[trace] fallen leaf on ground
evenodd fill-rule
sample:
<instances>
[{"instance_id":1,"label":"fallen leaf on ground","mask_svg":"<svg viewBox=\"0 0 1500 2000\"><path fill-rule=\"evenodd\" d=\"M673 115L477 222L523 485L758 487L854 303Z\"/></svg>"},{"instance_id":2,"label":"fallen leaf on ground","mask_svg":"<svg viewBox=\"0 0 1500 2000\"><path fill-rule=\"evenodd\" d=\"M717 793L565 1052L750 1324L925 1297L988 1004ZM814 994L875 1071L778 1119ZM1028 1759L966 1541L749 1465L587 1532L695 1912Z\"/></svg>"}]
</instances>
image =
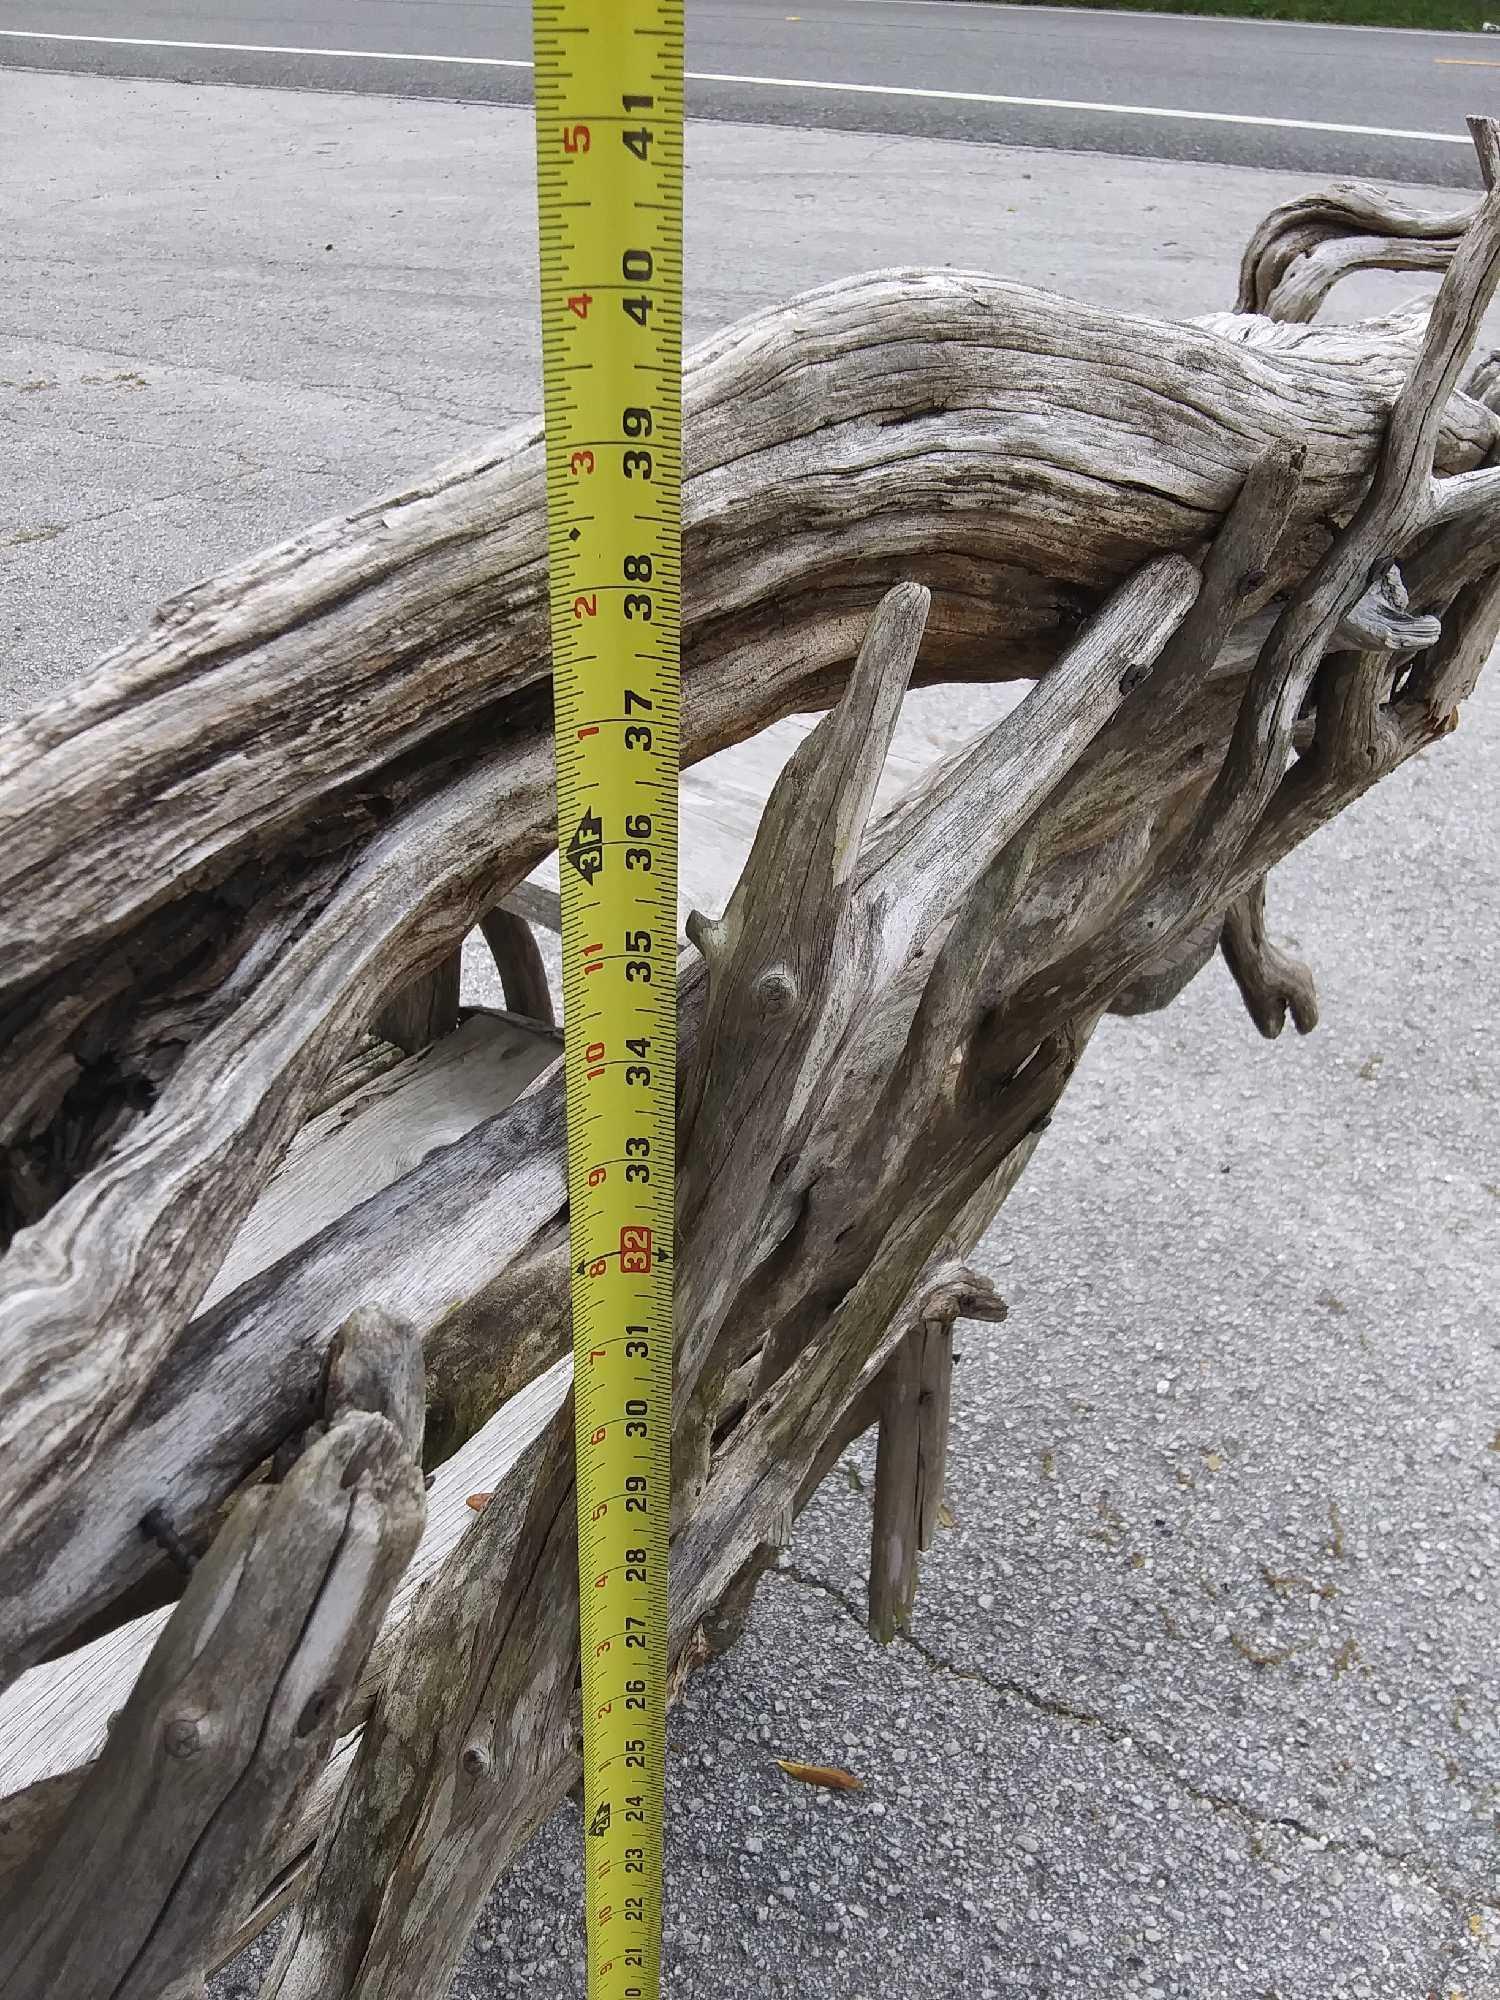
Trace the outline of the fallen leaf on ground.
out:
<instances>
[{"instance_id":1,"label":"fallen leaf on ground","mask_svg":"<svg viewBox=\"0 0 1500 2000\"><path fill-rule=\"evenodd\" d=\"M785 1774L802 1782L842 1791L863 1790L863 1781L849 1772L837 1767L811 1765L787 1759L776 1759L777 1763Z\"/></svg>"}]
</instances>

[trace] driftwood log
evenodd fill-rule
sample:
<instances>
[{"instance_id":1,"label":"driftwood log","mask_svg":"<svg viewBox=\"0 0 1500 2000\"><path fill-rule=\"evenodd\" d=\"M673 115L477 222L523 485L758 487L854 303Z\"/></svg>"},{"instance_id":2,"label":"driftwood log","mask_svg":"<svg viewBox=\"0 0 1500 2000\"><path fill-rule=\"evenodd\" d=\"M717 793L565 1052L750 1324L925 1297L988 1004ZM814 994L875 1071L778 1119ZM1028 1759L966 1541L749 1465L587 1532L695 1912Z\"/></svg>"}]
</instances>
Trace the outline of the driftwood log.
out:
<instances>
[{"instance_id":1,"label":"driftwood log","mask_svg":"<svg viewBox=\"0 0 1500 2000\"><path fill-rule=\"evenodd\" d=\"M6 1993L191 1993L207 1968L276 1910L293 1905L267 1995L438 1996L492 1884L579 1769L561 1085L531 871L553 845L541 465L535 427L184 593L68 695L0 736L0 1242L0 1656L13 1716L82 1661L113 1660L134 1685L102 1750L56 1758L0 1805ZM1500 193L1436 218L1348 187L1273 213L1247 250L1238 312L1183 325L1106 313L977 274L909 269L843 282L710 340L687 367L684 751L692 762L802 710L829 711L784 769L728 908L690 921L678 988L683 1042L672 1629L676 1681L734 1636L796 1513L855 1435L879 1426L869 1617L884 1638L904 1623L941 1498L955 1317L1005 1312L965 1260L1034 1151L1102 1014L1165 1006L1220 947L1262 1033L1316 1023L1312 975L1270 940L1266 882L1281 857L1403 760L1451 730L1500 629L1500 387L1473 343L1500 276ZM1012 710L873 818L875 790L907 686L963 678L1030 683ZM1346 326L1313 319L1338 277L1367 265L1443 272L1435 304ZM511 1013L475 1016L459 1006L457 951L482 928ZM504 1432L513 1442L477 1516L461 1504L472 1453ZM423 1407L433 1515L402 1594L423 1505L412 1461ZM1475 121L1490 185L1500 131Z\"/></svg>"}]
</instances>

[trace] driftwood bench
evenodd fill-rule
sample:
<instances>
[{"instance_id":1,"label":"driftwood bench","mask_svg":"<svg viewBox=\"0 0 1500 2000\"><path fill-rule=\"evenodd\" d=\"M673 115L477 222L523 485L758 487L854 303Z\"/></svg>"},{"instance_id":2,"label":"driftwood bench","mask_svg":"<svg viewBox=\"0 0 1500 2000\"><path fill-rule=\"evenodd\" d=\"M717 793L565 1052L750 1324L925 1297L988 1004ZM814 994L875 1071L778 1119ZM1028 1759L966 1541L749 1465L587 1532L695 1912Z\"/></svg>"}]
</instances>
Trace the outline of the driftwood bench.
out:
<instances>
[{"instance_id":1,"label":"driftwood bench","mask_svg":"<svg viewBox=\"0 0 1500 2000\"><path fill-rule=\"evenodd\" d=\"M75 691L0 737L4 1062L0 1069L0 1884L0 1989L19 1996L184 1994L276 1910L294 1905L268 1994L440 1994L488 1889L578 1771L562 1097L547 968L551 815L540 457L534 428L184 593ZM848 281L711 340L687 369L684 865L683 1045L672 1623L676 1678L733 1639L792 1519L852 1437L879 1425L869 1616L883 1636L904 1622L941 1498L955 1318L1005 1310L964 1261L1039 1143L1100 1016L1165 1006L1220 948L1262 1033L1315 1023L1312 977L1268 939L1265 878L1293 845L1454 724L1500 628L1500 378L1471 346L1500 274L1500 195L1437 217L1347 187L1274 212L1247 249L1237 311L1185 326L1099 312L977 274L913 270ZM973 741L891 747L910 685L1013 682L1016 696ZM1339 277L1366 266L1443 272L1436 307L1345 326L1314 317ZM505 1008L462 1004L464 939L491 954ZM1500 154L1495 126L1474 126L1488 185Z\"/></svg>"}]
</instances>

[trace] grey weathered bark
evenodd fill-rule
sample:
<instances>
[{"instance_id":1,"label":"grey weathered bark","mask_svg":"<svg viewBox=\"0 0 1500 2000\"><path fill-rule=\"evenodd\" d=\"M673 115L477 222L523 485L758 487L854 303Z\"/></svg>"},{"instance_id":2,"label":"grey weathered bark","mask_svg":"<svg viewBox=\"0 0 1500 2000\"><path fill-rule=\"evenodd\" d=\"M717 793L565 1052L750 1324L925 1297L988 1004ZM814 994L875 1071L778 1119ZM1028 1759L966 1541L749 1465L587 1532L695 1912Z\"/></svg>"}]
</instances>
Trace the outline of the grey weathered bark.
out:
<instances>
[{"instance_id":1,"label":"grey weathered bark","mask_svg":"<svg viewBox=\"0 0 1500 2000\"><path fill-rule=\"evenodd\" d=\"M6 1546L15 1547L52 1511L51 1465L79 1483L168 1358L248 1205L348 1038L389 990L431 969L549 846L550 759L535 682L544 662L540 459L532 432L186 594L77 693L0 738L0 784L12 832L0 861L0 893L14 913L0 991L17 1065L0 1116L14 1244L0 1269L0 1297L26 1368L0 1353L0 1448L0 1489ZM939 587L923 660L927 678L1037 674L1105 591L1156 552L1196 550L1268 445L1305 439L1309 460L1260 600L1300 575L1329 515L1345 514L1360 494L1419 329L1413 320L1347 331L1238 321L1233 336L1091 311L971 274L898 273L830 288L799 308L793 366L784 316L771 315L710 343L689 371L684 742L694 758L836 688L859 620L916 557ZM1496 417L1472 398L1445 396L1436 410L1441 471L1476 468L1495 445ZM131 835L130 867L119 866L116 805L145 792L162 803ZM1047 405L1045 449L1028 410ZM48 1380L44 1431L34 1382ZM808 431L808 406L836 414Z\"/></svg>"},{"instance_id":2,"label":"grey weathered bark","mask_svg":"<svg viewBox=\"0 0 1500 2000\"><path fill-rule=\"evenodd\" d=\"M690 371L685 743L699 757L800 706L834 706L776 787L735 897L679 980L684 1073L672 1638L678 1678L733 1631L796 1513L854 1435L882 1421L870 1609L882 1633L901 1623L941 1493L952 1275L1028 1160L1101 1016L1166 1004L1220 944L1261 1031L1316 1018L1311 976L1266 939L1265 878L1296 843L1453 724L1500 627L1500 421L1467 351L1500 272L1500 194L1463 217L1420 222L1347 193L1273 218L1246 260L1247 313L1183 328L1093 312L970 274L900 272L836 287L712 341ZM10 1252L0 1264L0 1587L10 1673L103 1618L159 1559L137 1525L159 1499L174 1536L201 1539L234 1493L316 1416L332 1329L377 1284L427 1350L427 1451L443 1456L566 1343L566 1195L557 1073L349 1211L294 1254L197 1310L246 1208L370 1014L441 970L551 844L538 456L531 432L187 594L77 694L0 739L0 874L18 914L0 985L10 1048L0 1107ZM439 1994L483 1895L576 1768L571 1474L566 1415L497 1483L495 1497L380 1646L347 1784L336 1789L270 1991L362 1996ZM872 823L873 790L907 679L1035 677L1026 699ZM1434 311L1345 328L1306 324L1330 271L1369 261L1391 235L1445 270ZM85 1799L130 1801L114 1740L79 1788L36 1797L4 1829L14 1858L61 1851ZM493 921L510 1004L540 1007L536 960ZM353 1420L339 1419L287 1480L241 1499L235 1522L274 1511ZM295 1859L318 1828L301 1818L275 1851ZM180 1975L205 1947L184 1906ZM178 1610L199 1606L220 1538ZM143 785L161 804L123 827Z\"/></svg>"},{"instance_id":3,"label":"grey weathered bark","mask_svg":"<svg viewBox=\"0 0 1500 2000\"><path fill-rule=\"evenodd\" d=\"M1470 207L1436 214L1416 208L1400 197L1355 183L1339 183L1315 195L1297 198L1272 210L1253 234L1242 259L1237 310L1287 322L1309 322L1340 279L1359 269L1436 272L1445 269L1472 216Z\"/></svg>"},{"instance_id":4,"label":"grey weathered bark","mask_svg":"<svg viewBox=\"0 0 1500 2000\"><path fill-rule=\"evenodd\" d=\"M1289 1009L1298 1033L1308 1034L1317 1026L1318 1010L1315 982L1308 968L1269 941L1265 919L1265 884L1263 879L1254 883L1226 912L1222 933L1223 954L1257 1029L1271 1040L1283 1030Z\"/></svg>"},{"instance_id":5,"label":"grey weathered bark","mask_svg":"<svg viewBox=\"0 0 1500 2000\"><path fill-rule=\"evenodd\" d=\"M570 1400L548 1431L515 1466L511 1493L490 1502L420 1602L393 1661L334 1816L330 1821L262 1992L263 2000L333 2000L342 1994L415 2000L443 1994L480 1904L502 1866L560 1795L576 1761L578 1721L572 1699L578 1640Z\"/></svg>"},{"instance_id":6,"label":"grey weathered bark","mask_svg":"<svg viewBox=\"0 0 1500 2000\"><path fill-rule=\"evenodd\" d=\"M391 1595L421 1532L424 1496L415 1458L422 1408L420 1351L414 1334L376 1312L351 1319L334 1345L325 1405L327 1426L279 1485L259 1487L242 1497L191 1582L57 1832L10 1892L0 1950L0 1987L15 2000L155 2000L168 1985L197 1979L225 1913L248 1903L257 1886L244 1861L262 1850L322 1765Z\"/></svg>"}]
</instances>

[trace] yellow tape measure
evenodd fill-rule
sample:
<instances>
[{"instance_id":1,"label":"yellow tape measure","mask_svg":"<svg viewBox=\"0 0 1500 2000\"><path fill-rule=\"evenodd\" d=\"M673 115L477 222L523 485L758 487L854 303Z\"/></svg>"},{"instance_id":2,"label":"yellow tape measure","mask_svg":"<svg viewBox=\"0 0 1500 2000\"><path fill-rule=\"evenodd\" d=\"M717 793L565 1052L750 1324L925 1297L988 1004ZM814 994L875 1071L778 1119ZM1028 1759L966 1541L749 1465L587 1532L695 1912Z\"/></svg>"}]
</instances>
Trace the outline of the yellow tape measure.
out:
<instances>
[{"instance_id":1,"label":"yellow tape measure","mask_svg":"<svg viewBox=\"0 0 1500 2000\"><path fill-rule=\"evenodd\" d=\"M562 913L585 1781L585 1886L590 2000L656 2000L659 1990L671 1420L676 1004L682 237L683 0L534 0L534 25L550 589Z\"/></svg>"}]
</instances>

